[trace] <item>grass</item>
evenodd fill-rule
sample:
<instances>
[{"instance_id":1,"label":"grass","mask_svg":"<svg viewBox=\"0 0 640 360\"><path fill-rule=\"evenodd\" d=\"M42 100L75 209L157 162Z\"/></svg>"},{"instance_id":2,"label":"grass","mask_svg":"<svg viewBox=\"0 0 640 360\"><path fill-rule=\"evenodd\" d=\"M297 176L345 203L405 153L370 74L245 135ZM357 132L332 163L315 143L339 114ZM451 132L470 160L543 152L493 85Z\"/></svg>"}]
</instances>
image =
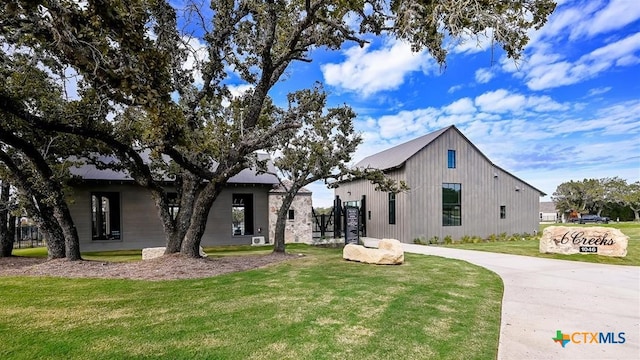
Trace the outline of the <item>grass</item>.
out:
<instances>
[{"instance_id":1,"label":"grass","mask_svg":"<svg viewBox=\"0 0 640 360\"><path fill-rule=\"evenodd\" d=\"M623 233L629 237L626 257L610 257L591 254L576 254L572 255L552 254L544 254L539 252L539 240L534 238L529 240L519 241L495 242L484 242L475 244L471 243L461 244L458 243L445 246L454 248L502 253L546 258L607 264L640 266L640 223L628 222L616 223L592 225L566 224L542 224L540 227L540 234L546 227L556 225L580 227L601 226L620 229Z\"/></svg>"},{"instance_id":2,"label":"grass","mask_svg":"<svg viewBox=\"0 0 640 360\"><path fill-rule=\"evenodd\" d=\"M23 359L63 358L68 359L159 358L182 359L430 359L496 359L503 283L496 274L465 262L435 257L406 254L406 264L399 266L375 266L344 261L339 250L296 245L289 245L288 251L307 255L302 258L255 270L205 279L149 282L125 280L0 277L0 333L3 339L0 358ZM235 252L250 253L267 249L211 249L219 257Z\"/></svg>"}]
</instances>

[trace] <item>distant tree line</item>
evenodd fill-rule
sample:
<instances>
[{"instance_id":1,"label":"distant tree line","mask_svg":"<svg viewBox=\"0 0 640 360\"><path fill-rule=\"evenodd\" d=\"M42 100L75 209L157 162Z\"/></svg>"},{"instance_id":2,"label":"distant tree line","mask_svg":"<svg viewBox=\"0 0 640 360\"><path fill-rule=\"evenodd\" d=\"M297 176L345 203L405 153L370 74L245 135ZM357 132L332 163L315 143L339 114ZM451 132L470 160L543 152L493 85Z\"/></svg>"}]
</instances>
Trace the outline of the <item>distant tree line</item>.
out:
<instances>
[{"instance_id":1,"label":"distant tree line","mask_svg":"<svg viewBox=\"0 0 640 360\"><path fill-rule=\"evenodd\" d=\"M630 184L625 180L618 177L611 178L591 179L585 179L581 181L571 181L560 184L552 195L552 199L557 210L562 213L574 211L580 214L590 214L605 215L613 219L628 220L640 221L640 180Z\"/></svg>"}]
</instances>

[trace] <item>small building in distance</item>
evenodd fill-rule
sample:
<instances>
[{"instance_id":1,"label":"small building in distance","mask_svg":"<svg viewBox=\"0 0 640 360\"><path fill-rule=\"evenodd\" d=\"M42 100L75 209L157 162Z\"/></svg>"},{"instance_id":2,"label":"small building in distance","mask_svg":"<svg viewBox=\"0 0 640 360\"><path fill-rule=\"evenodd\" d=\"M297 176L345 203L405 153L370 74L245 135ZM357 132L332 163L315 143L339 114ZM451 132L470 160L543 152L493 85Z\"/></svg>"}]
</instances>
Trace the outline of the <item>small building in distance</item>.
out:
<instances>
[{"instance_id":1,"label":"small building in distance","mask_svg":"<svg viewBox=\"0 0 640 360\"><path fill-rule=\"evenodd\" d=\"M448 235L454 240L467 236L479 236L485 238L493 234L536 233L539 225L539 207L540 197L546 194L494 164L454 126L449 126L370 156L355 165L359 168L373 168L382 170L393 179L406 182L411 190L398 194L375 191L375 185L363 179L342 182L335 192L344 204L366 204L361 208L366 236L378 238L394 238L406 243L419 239L423 241L438 238L440 242Z\"/></svg>"},{"instance_id":2,"label":"small building in distance","mask_svg":"<svg viewBox=\"0 0 640 360\"><path fill-rule=\"evenodd\" d=\"M554 203L550 201L548 202L540 202L540 222L554 222L552 223L559 222L560 218Z\"/></svg>"}]
</instances>

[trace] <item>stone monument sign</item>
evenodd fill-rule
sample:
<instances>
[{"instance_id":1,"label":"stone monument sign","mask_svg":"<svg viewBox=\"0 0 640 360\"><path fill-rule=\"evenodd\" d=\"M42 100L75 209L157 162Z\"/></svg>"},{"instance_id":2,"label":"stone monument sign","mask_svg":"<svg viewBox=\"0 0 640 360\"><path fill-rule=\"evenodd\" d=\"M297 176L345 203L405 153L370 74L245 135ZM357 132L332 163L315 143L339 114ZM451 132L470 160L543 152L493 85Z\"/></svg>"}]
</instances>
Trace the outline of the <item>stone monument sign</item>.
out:
<instances>
[{"instance_id":1,"label":"stone monument sign","mask_svg":"<svg viewBox=\"0 0 640 360\"><path fill-rule=\"evenodd\" d=\"M627 253L627 248L629 237L623 234L619 229L604 227L576 227L552 226L545 229L539 244L539 252L544 253L573 254L592 254L616 257L625 257Z\"/></svg>"}]
</instances>

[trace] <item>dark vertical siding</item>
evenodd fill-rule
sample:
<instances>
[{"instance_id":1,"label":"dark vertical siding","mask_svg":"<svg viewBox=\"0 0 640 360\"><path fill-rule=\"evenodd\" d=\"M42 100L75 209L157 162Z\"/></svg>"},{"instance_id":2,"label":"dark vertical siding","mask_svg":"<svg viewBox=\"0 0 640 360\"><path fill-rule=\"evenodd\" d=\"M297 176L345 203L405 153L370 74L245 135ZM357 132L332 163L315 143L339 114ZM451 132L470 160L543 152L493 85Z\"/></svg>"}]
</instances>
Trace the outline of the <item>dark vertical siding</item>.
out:
<instances>
[{"instance_id":1,"label":"dark vertical siding","mask_svg":"<svg viewBox=\"0 0 640 360\"><path fill-rule=\"evenodd\" d=\"M411 238L422 237L428 239L436 235L441 239L448 235L455 240L467 235L486 237L492 234L509 233L533 233L537 228L538 206L540 194L535 189L495 166L470 143L456 131L452 129L444 133L424 149L409 159L406 164L407 178L412 189L411 206L412 219L411 224ZM462 226L442 226L442 183L460 183L462 188ZM456 169L447 168L447 150L456 150ZM507 212L506 219L500 219L500 205L506 206Z\"/></svg>"},{"instance_id":2,"label":"dark vertical siding","mask_svg":"<svg viewBox=\"0 0 640 360\"><path fill-rule=\"evenodd\" d=\"M70 206L70 211L79 235L82 251L130 249L165 246L166 241L163 229L154 202L149 192L135 185L127 184L110 184L108 185L84 185L75 187L73 194L74 201ZM209 215L206 229L202 239L202 246L241 244L251 244L251 236L265 236L268 240L268 194L270 186L233 185L224 189L212 206ZM121 216L121 240L114 240L92 241L91 236L91 192L120 192ZM233 236L231 223L231 198L233 193L253 193L254 219L254 235L240 236ZM260 227L262 232L257 232Z\"/></svg>"},{"instance_id":3,"label":"dark vertical siding","mask_svg":"<svg viewBox=\"0 0 640 360\"><path fill-rule=\"evenodd\" d=\"M251 244L251 238L254 236L264 236L266 240L269 240L268 233L268 195L271 188L264 186L257 186L231 185L222 191L218 198L213 205L208 218L207 227L204 235L202 241L203 246L222 245ZM253 222L254 226L253 231L253 235L232 236L232 198L233 194L253 194Z\"/></svg>"}]
</instances>

